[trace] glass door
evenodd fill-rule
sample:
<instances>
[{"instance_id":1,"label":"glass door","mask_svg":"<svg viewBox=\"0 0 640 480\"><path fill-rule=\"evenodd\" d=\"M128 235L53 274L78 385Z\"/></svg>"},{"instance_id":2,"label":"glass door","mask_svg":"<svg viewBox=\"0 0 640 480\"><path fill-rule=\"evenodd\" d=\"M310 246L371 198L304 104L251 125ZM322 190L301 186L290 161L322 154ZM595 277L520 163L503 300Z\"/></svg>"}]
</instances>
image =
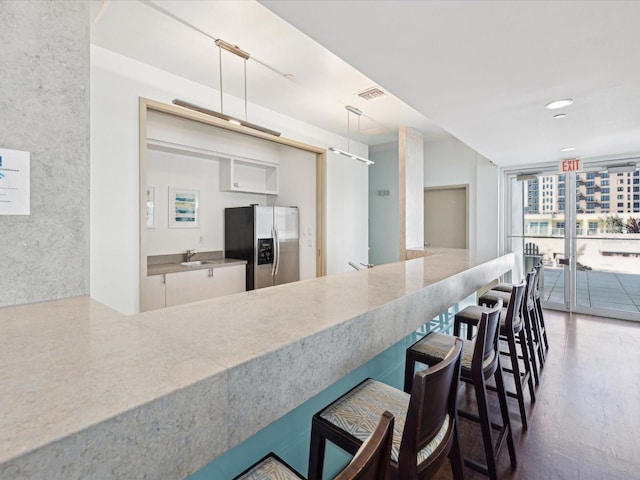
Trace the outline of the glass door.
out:
<instances>
[{"instance_id":1,"label":"glass door","mask_svg":"<svg viewBox=\"0 0 640 480\"><path fill-rule=\"evenodd\" d=\"M522 275L540 261L543 265L540 286L543 305L548 308L640 321L640 172L636 170L612 173L602 166L592 171L520 175L508 175L507 209L511 209L508 239L512 250L521 255L523 266Z\"/></svg>"},{"instance_id":2,"label":"glass door","mask_svg":"<svg viewBox=\"0 0 640 480\"><path fill-rule=\"evenodd\" d=\"M622 171L614 168L609 171L600 171L576 173L575 234L572 240L575 253L572 263L575 270L575 292L572 301L574 311L627 319L640 320L640 172L633 168Z\"/></svg>"}]
</instances>

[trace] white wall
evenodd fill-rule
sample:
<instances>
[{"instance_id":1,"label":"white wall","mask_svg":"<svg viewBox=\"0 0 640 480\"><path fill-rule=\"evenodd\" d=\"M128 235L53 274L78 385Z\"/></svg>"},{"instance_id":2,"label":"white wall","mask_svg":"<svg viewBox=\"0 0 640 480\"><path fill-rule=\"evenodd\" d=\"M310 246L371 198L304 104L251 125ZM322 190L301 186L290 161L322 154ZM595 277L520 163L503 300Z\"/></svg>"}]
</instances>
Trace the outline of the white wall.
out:
<instances>
[{"instance_id":1,"label":"white wall","mask_svg":"<svg viewBox=\"0 0 640 480\"><path fill-rule=\"evenodd\" d=\"M140 96L168 103L177 98L203 105L210 105L220 94L215 90L92 45L91 52L91 296L123 313L136 313L139 309L139 235L138 102ZM329 274L350 270L348 260L367 261L367 195L368 171L366 165L328 153L327 192L327 268ZM249 121L281 131L283 136L321 147L345 144L348 139L249 103ZM357 151L366 152L366 145L356 145Z\"/></svg>"},{"instance_id":2,"label":"white wall","mask_svg":"<svg viewBox=\"0 0 640 480\"><path fill-rule=\"evenodd\" d=\"M425 142L425 150L424 187L434 187L458 185L469 185L469 248L498 254L499 197L499 169L487 159L463 143L453 137L448 139Z\"/></svg>"},{"instance_id":3,"label":"white wall","mask_svg":"<svg viewBox=\"0 0 640 480\"><path fill-rule=\"evenodd\" d=\"M248 205L252 203L267 204L267 196L234 192L219 192L219 161L150 150L148 154L147 183L155 188L155 209L156 227L147 229L147 255L157 255L182 253L189 249L200 251L224 251L224 208ZM199 191L199 228L169 228L168 223L169 201L168 190L170 186Z\"/></svg>"}]
</instances>

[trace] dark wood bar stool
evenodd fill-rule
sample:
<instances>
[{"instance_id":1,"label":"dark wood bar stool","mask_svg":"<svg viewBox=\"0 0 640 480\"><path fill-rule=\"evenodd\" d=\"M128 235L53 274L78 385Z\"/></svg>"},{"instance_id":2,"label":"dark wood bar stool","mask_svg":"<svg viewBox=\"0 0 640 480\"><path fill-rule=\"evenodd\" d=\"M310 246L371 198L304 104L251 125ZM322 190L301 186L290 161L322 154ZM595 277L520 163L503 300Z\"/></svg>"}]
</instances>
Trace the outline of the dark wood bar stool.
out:
<instances>
[{"instance_id":1,"label":"dark wood bar stool","mask_svg":"<svg viewBox=\"0 0 640 480\"><path fill-rule=\"evenodd\" d=\"M526 283L524 279L520 284L516 285L509 295L509 303L506 309L501 309L499 335L507 341L508 351L503 353L510 358L511 368L503 367L504 371L513 374L516 392L506 391L507 395L517 399L520 413L521 422L524 430L528 428L524 392L528 386L531 402L535 403L535 392L532 377L530 360L527 347L527 341L524 331L524 323L521 308L525 291ZM467 324L467 328L478 323L483 312L492 307L470 306L455 316L454 334L459 333L461 324ZM517 346L519 342L523 360L523 369L520 368L519 355ZM496 298L496 304L502 304L502 298Z\"/></svg>"},{"instance_id":2,"label":"dark wood bar stool","mask_svg":"<svg viewBox=\"0 0 640 480\"><path fill-rule=\"evenodd\" d=\"M390 480L390 456L393 434L394 419L392 414L386 411L382 415L375 429L367 441L363 443L352 460L343 471L336 476L334 480ZM304 480L303 476L272 452L266 456L233 480Z\"/></svg>"},{"instance_id":3,"label":"dark wood bar stool","mask_svg":"<svg viewBox=\"0 0 640 480\"><path fill-rule=\"evenodd\" d=\"M393 444L390 456L391 462L391 478L399 480L424 480L432 477L446 459L450 459L453 475L456 480L464 478L462 459L460 450L457 408L457 387L460 376L462 341L458 339L443 358L440 364L432 368L415 374L411 395L380 382L370 379L365 380L334 402L313 416L312 423L309 465L309 480L321 480L323 471L325 450L327 440L351 454L370 436L372 429L372 419L385 409L394 414L395 422Z\"/></svg>"},{"instance_id":4,"label":"dark wood bar stool","mask_svg":"<svg viewBox=\"0 0 640 480\"><path fill-rule=\"evenodd\" d=\"M535 380L536 386L539 385L539 371L544 367L545 359L545 352L542 345L542 337L537 312L535 293L538 282L538 270L532 269L527 275L526 281L527 285L524 298L521 309L524 321L525 332L528 343L529 355L531 360L532 372ZM512 284L501 283L479 299L479 303L490 306L494 304L498 296L504 300L509 297L513 288ZM509 304L507 299L505 305Z\"/></svg>"},{"instance_id":5,"label":"dark wood bar stool","mask_svg":"<svg viewBox=\"0 0 640 480\"><path fill-rule=\"evenodd\" d=\"M494 309L483 309L477 327L478 332L476 338L464 342L462 357L461 380L474 386L478 410L478 416L459 410L459 416L479 422L481 429L486 460L485 465L468 458L464 460L466 465L494 480L498 478L496 462L506 439L512 468L516 468L517 462L500 362L498 346L499 325L503 302L499 301ZM410 347L406 353L405 390L411 388L410 378L417 362L431 366L439 364L453 343L459 341L458 337L436 333L431 333ZM494 376L503 425L492 423L490 419L487 397L487 380ZM498 430L498 438L494 444L492 429Z\"/></svg>"},{"instance_id":6,"label":"dark wood bar stool","mask_svg":"<svg viewBox=\"0 0 640 480\"><path fill-rule=\"evenodd\" d=\"M536 305L537 319L539 327L541 337L545 347L545 352L547 352L549 348L543 311L541 304L541 295L539 289L539 282L543 267L542 263L538 263L535 268L538 275L535 288L534 295Z\"/></svg>"}]
</instances>

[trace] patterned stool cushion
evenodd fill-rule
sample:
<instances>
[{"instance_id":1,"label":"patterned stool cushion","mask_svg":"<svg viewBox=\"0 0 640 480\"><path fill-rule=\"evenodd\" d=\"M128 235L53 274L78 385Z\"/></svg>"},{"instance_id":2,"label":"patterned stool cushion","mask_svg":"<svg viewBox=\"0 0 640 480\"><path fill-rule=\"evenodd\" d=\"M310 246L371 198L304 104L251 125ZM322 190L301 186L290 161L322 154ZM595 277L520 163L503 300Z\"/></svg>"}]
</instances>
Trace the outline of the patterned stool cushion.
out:
<instances>
[{"instance_id":1,"label":"patterned stool cushion","mask_svg":"<svg viewBox=\"0 0 640 480\"><path fill-rule=\"evenodd\" d=\"M304 478L296 473L279 459L272 454L270 454L257 463L243 474L235 479L233 480L300 480Z\"/></svg>"},{"instance_id":2,"label":"patterned stool cushion","mask_svg":"<svg viewBox=\"0 0 640 480\"><path fill-rule=\"evenodd\" d=\"M379 421L381 414L386 410L394 415L394 430L391 457L392 461L397 463L401 441L409 403L410 395L404 392L380 382L371 379L367 379L343 397L332 404L320 413L320 417L363 442L373 433ZM449 416L447 415L439 432L429 444L418 453L417 460L418 464L427 459L437 448L444 438L450 426Z\"/></svg>"},{"instance_id":3,"label":"patterned stool cushion","mask_svg":"<svg viewBox=\"0 0 640 480\"><path fill-rule=\"evenodd\" d=\"M513 284L509 283L500 283L490 289L500 291L507 292L511 292L513 288Z\"/></svg>"},{"instance_id":4,"label":"patterned stool cushion","mask_svg":"<svg viewBox=\"0 0 640 480\"><path fill-rule=\"evenodd\" d=\"M455 316L455 321L468 324L475 325L479 323L482 313L486 312L490 309L486 307L471 305L464 309ZM503 329L506 321L507 310L503 308L500 314L500 328ZM521 319L519 312L514 319L513 325L516 330L518 330Z\"/></svg>"},{"instance_id":5,"label":"patterned stool cushion","mask_svg":"<svg viewBox=\"0 0 640 480\"><path fill-rule=\"evenodd\" d=\"M444 359L455 343L457 337L434 332L429 334L412 346L411 350L418 352L431 358L436 361ZM464 340L462 353L461 364L462 368L470 370L473 354L475 347L475 341ZM483 363L483 367L487 366L494 360L495 352L492 352L491 356Z\"/></svg>"},{"instance_id":6,"label":"patterned stool cushion","mask_svg":"<svg viewBox=\"0 0 640 480\"><path fill-rule=\"evenodd\" d=\"M499 299L503 299L503 309L508 307L511 295L511 292L501 291L492 289L481 296L478 303L483 304L489 302L493 304L497 303Z\"/></svg>"}]
</instances>

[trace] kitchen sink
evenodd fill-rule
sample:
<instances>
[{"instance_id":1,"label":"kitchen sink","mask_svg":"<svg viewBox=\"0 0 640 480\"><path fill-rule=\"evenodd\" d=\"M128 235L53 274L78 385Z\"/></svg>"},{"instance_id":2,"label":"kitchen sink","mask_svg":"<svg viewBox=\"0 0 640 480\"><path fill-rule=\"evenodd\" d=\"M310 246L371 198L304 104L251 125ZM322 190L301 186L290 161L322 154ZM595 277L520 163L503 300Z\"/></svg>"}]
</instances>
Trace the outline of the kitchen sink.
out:
<instances>
[{"instance_id":1,"label":"kitchen sink","mask_svg":"<svg viewBox=\"0 0 640 480\"><path fill-rule=\"evenodd\" d=\"M181 262L180 265L188 267L198 266L208 264L212 264L215 262L209 261L205 261L197 260L199 261L195 261Z\"/></svg>"}]
</instances>

